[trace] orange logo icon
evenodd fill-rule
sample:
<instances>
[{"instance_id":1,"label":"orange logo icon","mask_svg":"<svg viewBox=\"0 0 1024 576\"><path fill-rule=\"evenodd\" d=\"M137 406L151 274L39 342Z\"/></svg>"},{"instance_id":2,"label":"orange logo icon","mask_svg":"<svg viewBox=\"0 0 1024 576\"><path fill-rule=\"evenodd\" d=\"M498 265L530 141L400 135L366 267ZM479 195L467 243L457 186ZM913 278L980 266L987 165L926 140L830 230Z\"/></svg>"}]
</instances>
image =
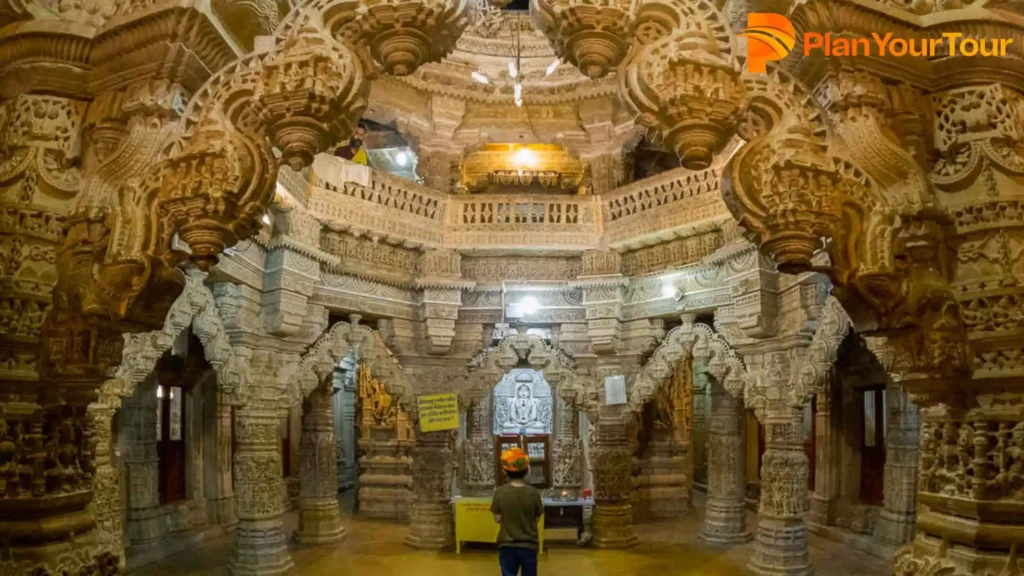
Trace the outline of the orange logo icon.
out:
<instances>
[{"instance_id":1,"label":"orange logo icon","mask_svg":"<svg viewBox=\"0 0 1024 576\"><path fill-rule=\"evenodd\" d=\"M751 73L766 73L766 62L779 60L787 56L794 46L796 41L796 31L789 19L784 16L773 13L748 13L748 26L741 35L747 38L747 70Z\"/></svg>"}]
</instances>

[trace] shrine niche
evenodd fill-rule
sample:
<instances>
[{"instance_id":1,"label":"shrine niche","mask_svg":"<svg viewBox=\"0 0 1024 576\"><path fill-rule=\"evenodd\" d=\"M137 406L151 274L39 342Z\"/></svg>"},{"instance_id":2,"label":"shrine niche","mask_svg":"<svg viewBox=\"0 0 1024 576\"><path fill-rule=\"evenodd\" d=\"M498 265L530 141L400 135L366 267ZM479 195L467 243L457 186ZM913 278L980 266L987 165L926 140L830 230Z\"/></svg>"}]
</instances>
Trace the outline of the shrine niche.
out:
<instances>
[{"instance_id":1,"label":"shrine niche","mask_svg":"<svg viewBox=\"0 0 1024 576\"><path fill-rule=\"evenodd\" d=\"M371 517L408 520L410 507L413 497L412 457L411 451L415 444L415 431L406 410L394 400L381 380L374 377L371 366L359 366L356 370L357 393L356 410L358 420L357 495L359 514Z\"/></svg>"},{"instance_id":2,"label":"shrine niche","mask_svg":"<svg viewBox=\"0 0 1024 576\"><path fill-rule=\"evenodd\" d=\"M653 398L646 403L638 416L636 457L638 462L634 470L634 490L631 498L635 519L640 520L680 517L690 509L690 493L693 483L694 460L693 454L694 387L693 358L689 357L680 360L667 383L659 387Z\"/></svg>"},{"instance_id":3,"label":"shrine niche","mask_svg":"<svg viewBox=\"0 0 1024 576\"><path fill-rule=\"evenodd\" d=\"M483 149L468 153L460 164L460 188L468 192L509 193L526 191L556 193L579 193L584 182L584 165L561 146L550 144L486 144Z\"/></svg>"},{"instance_id":4,"label":"shrine niche","mask_svg":"<svg viewBox=\"0 0 1024 576\"><path fill-rule=\"evenodd\" d=\"M529 479L534 485L566 498L578 496L582 487L583 451L580 439L579 413L582 402L582 384L578 379L573 361L540 336L513 333L479 354L471 361L467 386L461 393L467 412L466 438L462 441L460 483L465 494L487 494L502 480L497 463L502 447L517 445L527 451L538 464Z\"/></svg>"},{"instance_id":5,"label":"shrine niche","mask_svg":"<svg viewBox=\"0 0 1024 576\"><path fill-rule=\"evenodd\" d=\"M514 368L506 374L493 390L494 406L493 428L495 436L506 435L548 435L552 434L553 404L550 387L544 379L542 373L529 368Z\"/></svg>"},{"instance_id":6,"label":"shrine niche","mask_svg":"<svg viewBox=\"0 0 1024 576\"><path fill-rule=\"evenodd\" d=\"M338 486L337 455L339 438L335 437L334 411L332 400L336 368L346 361L355 368L356 375L357 473L359 511L369 517L408 519L413 486L411 453L415 440L409 408L412 404L412 389L404 371L384 344L377 332L358 323L359 317L354 315L351 322L338 321L311 346L309 351L297 362L292 385L287 391L288 398L298 396L307 399L307 408L313 408L320 414L321 424L310 430L303 428L303 443L313 434L320 437L308 450L317 450L307 459L318 466L303 466L303 485L313 483L318 487L315 498L308 498L309 522L316 526L305 540L314 544L342 538L336 498ZM303 511L300 507L300 531Z\"/></svg>"}]
</instances>

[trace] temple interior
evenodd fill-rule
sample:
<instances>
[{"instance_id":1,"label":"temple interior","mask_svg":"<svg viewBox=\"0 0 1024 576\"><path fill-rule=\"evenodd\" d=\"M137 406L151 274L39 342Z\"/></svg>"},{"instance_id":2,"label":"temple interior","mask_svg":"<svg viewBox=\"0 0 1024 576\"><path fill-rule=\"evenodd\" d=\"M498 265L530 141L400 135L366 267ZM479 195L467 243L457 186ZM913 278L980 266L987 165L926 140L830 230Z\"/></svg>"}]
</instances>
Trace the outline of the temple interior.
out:
<instances>
[{"instance_id":1,"label":"temple interior","mask_svg":"<svg viewBox=\"0 0 1024 576\"><path fill-rule=\"evenodd\" d=\"M0 0L0 575L31 576L365 574L437 576L497 574L496 527L487 503L505 478L500 453L516 445L531 457L526 482L543 493L541 574L1013 576L1023 574L1024 518L1024 3L1002 0Z\"/></svg>"}]
</instances>

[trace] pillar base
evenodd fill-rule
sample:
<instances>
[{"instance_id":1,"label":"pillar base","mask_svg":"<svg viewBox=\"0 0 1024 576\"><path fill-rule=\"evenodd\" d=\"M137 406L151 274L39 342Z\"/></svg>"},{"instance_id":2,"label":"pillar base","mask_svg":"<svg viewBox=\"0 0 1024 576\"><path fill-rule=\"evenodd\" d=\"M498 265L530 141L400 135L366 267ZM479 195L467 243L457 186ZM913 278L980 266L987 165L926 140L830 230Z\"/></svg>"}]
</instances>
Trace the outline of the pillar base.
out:
<instances>
[{"instance_id":1,"label":"pillar base","mask_svg":"<svg viewBox=\"0 0 1024 576\"><path fill-rule=\"evenodd\" d=\"M299 528L294 534L294 539L296 543L304 545L325 545L339 542L345 538L346 530L342 525L337 499L331 498L322 501L309 499L300 501L299 520Z\"/></svg>"},{"instance_id":2,"label":"pillar base","mask_svg":"<svg viewBox=\"0 0 1024 576\"><path fill-rule=\"evenodd\" d=\"M875 533L879 540L888 545L901 546L910 542L914 539L916 520L916 514L912 512L906 513L883 509L878 516Z\"/></svg>"},{"instance_id":3,"label":"pillar base","mask_svg":"<svg viewBox=\"0 0 1024 576\"><path fill-rule=\"evenodd\" d=\"M410 521L410 533L405 540L405 544L416 549L433 550L441 550L454 546L454 535L452 514L450 505L446 503L422 502L413 502Z\"/></svg>"},{"instance_id":4,"label":"pillar base","mask_svg":"<svg viewBox=\"0 0 1024 576\"><path fill-rule=\"evenodd\" d=\"M617 549L633 547L639 542L633 531L632 508L630 504L599 504L594 507L592 519L593 540L592 545L598 548Z\"/></svg>"},{"instance_id":5,"label":"pillar base","mask_svg":"<svg viewBox=\"0 0 1024 576\"><path fill-rule=\"evenodd\" d=\"M727 500L709 497L706 504L703 528L700 537L702 541L716 545L734 545L747 543L754 537L746 528L746 506L744 500Z\"/></svg>"},{"instance_id":6,"label":"pillar base","mask_svg":"<svg viewBox=\"0 0 1024 576\"><path fill-rule=\"evenodd\" d=\"M823 526L830 526L835 524L836 514L836 506L837 502L835 498L823 498L815 494L810 494L810 509L807 515L808 522Z\"/></svg>"},{"instance_id":7,"label":"pillar base","mask_svg":"<svg viewBox=\"0 0 1024 576\"><path fill-rule=\"evenodd\" d=\"M287 539L283 530L281 521L279 517L262 521L241 520L237 526L234 549L229 564L230 573L235 576L274 576L290 572L294 566L288 548Z\"/></svg>"},{"instance_id":8,"label":"pillar base","mask_svg":"<svg viewBox=\"0 0 1024 576\"><path fill-rule=\"evenodd\" d=\"M780 519L762 518L758 525L754 553L748 565L750 571L761 576L810 576L814 574L814 569L809 560L808 545L808 528L802 519Z\"/></svg>"}]
</instances>

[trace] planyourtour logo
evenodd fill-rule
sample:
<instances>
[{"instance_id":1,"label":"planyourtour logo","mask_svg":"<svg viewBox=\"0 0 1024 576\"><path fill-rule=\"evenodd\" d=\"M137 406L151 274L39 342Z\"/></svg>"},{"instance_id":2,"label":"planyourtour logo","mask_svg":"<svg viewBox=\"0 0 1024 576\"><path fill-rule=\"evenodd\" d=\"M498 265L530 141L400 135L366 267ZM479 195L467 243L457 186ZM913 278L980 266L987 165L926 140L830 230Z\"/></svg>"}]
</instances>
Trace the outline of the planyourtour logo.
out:
<instances>
[{"instance_id":1,"label":"planyourtour logo","mask_svg":"<svg viewBox=\"0 0 1024 576\"><path fill-rule=\"evenodd\" d=\"M896 37L890 32L883 35L875 32L866 38L833 37L831 33L805 32L803 36L803 56L809 56L813 50L822 50L825 56L924 57L933 57L945 54L952 56L1005 56L1009 45L1013 43L1013 38L979 39L965 36L961 33L942 33L941 37L915 38ZM748 26L741 35L747 38L747 71L753 73L765 73L767 62L776 61L786 57L795 46L797 37L795 29L787 17L773 13L748 13Z\"/></svg>"}]
</instances>

